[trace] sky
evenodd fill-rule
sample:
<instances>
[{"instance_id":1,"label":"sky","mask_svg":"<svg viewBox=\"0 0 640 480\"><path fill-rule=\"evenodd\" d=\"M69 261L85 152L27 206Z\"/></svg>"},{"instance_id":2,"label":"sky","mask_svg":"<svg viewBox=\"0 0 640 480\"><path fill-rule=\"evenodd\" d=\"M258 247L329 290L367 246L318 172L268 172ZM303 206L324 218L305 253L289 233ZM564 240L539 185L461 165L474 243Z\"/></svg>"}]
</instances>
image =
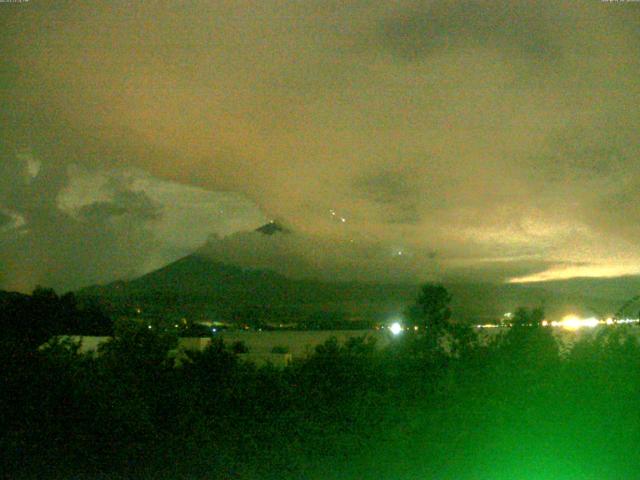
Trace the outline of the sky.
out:
<instances>
[{"instance_id":1,"label":"sky","mask_svg":"<svg viewBox=\"0 0 640 480\"><path fill-rule=\"evenodd\" d=\"M529 282L581 277L609 277L640 274L640 173L638 125L640 113L640 2L339 0L315 1L32 2L0 4L0 102L0 288L28 291L39 283L63 290L140 275L200 248L218 258L246 264L272 265L291 275L375 281L418 281L449 278L497 282ZM274 218L289 228L291 235L269 238L266 248L247 232Z\"/></svg>"}]
</instances>

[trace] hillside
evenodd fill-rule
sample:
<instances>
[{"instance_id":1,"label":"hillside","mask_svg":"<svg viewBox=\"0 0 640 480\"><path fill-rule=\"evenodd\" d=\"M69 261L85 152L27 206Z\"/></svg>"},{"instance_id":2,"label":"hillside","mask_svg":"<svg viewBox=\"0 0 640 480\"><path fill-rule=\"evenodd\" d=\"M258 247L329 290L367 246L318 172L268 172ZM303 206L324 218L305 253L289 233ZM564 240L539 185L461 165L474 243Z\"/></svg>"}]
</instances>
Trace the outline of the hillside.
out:
<instances>
[{"instance_id":1,"label":"hillside","mask_svg":"<svg viewBox=\"0 0 640 480\"><path fill-rule=\"evenodd\" d=\"M138 308L150 315L189 316L236 320L254 316L285 322L292 321L301 316L318 315L335 315L344 318L383 320L388 316L400 313L415 297L419 287L415 285L400 285L348 282L337 283L292 279L271 271L241 268L214 261L196 252L164 267L129 281L120 281L102 286L94 286L81 290L77 295L97 299L111 312L122 313ZM586 314L605 315L615 312L620 305L640 291L640 280L636 278L620 279L582 279L542 284L496 284L451 283L446 285L453 295L453 309L456 317L464 321L489 321L519 305L544 306L550 315L558 315L575 310Z\"/></svg>"}]
</instances>

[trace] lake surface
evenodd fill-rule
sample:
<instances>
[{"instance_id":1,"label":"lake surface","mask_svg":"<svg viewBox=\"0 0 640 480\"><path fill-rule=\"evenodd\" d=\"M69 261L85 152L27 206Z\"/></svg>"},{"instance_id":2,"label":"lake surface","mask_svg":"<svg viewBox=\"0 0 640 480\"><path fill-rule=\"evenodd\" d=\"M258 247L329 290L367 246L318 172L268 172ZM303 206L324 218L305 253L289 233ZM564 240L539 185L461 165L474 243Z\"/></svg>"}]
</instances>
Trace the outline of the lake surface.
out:
<instances>
[{"instance_id":1,"label":"lake surface","mask_svg":"<svg viewBox=\"0 0 640 480\"><path fill-rule=\"evenodd\" d=\"M322 344L332 337L336 337L340 344L351 338L358 337L366 337L375 338L377 346L384 347L396 338L387 330L362 330L346 331L342 330L330 331L279 331L223 331L216 334L227 343L241 341L254 353L268 353L275 347L287 347L294 357L301 357L313 352L316 346ZM574 343L583 338L594 335L606 328L619 328L603 326L592 328L583 328L573 331L557 328L553 328L554 333L561 344L561 350L566 352ZM475 330L480 336L489 339L503 333L508 329L502 328L484 328ZM632 331L640 337L640 328L632 327ZM404 332L399 335L410 334L410 332Z\"/></svg>"}]
</instances>

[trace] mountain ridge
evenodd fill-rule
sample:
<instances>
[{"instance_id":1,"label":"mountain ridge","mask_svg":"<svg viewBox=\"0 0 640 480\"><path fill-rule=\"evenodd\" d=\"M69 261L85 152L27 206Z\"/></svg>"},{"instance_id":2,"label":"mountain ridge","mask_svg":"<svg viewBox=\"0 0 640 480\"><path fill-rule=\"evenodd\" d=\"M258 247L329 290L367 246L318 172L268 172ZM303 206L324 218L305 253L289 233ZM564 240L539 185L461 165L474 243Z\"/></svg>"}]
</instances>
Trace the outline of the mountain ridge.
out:
<instances>
[{"instance_id":1,"label":"mountain ridge","mask_svg":"<svg viewBox=\"0 0 640 480\"><path fill-rule=\"evenodd\" d=\"M246 268L215 261L197 251L158 269L131 280L87 287L76 292L80 297L90 297L111 305L117 310L119 304L129 308L137 304L162 316L163 312L232 318L237 311L265 311L274 316L290 318L305 312L345 312L354 317L380 318L401 312L414 301L419 290L419 284L404 284L349 282L330 282L307 279L293 279L271 270ZM588 314L602 315L611 314L624 302L640 291L640 276L626 279L577 279L572 282L562 281L531 284L500 284L443 282L452 294L454 314L463 321L488 321L519 305L544 307L551 314L573 311L582 311Z\"/></svg>"}]
</instances>

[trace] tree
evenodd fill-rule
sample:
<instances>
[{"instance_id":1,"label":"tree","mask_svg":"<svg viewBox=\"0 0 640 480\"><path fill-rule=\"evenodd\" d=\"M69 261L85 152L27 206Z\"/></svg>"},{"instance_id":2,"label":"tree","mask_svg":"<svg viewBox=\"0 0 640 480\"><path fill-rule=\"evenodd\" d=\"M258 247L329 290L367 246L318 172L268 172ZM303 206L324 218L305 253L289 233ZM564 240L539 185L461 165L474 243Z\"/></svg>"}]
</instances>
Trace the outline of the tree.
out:
<instances>
[{"instance_id":1,"label":"tree","mask_svg":"<svg viewBox=\"0 0 640 480\"><path fill-rule=\"evenodd\" d=\"M173 332L159 332L146 325L124 319L115 323L113 339L99 346L100 360L111 368L137 376L148 369L152 374L154 369L158 368L173 367L173 361L169 353L178 347L178 336Z\"/></svg>"},{"instance_id":2,"label":"tree","mask_svg":"<svg viewBox=\"0 0 640 480\"><path fill-rule=\"evenodd\" d=\"M543 308L528 309L520 306L514 313L512 327L498 340L503 354L513 368L528 368L540 370L555 365L559 358L559 346L554 336L552 328L546 328L541 325L545 315Z\"/></svg>"},{"instance_id":3,"label":"tree","mask_svg":"<svg viewBox=\"0 0 640 480\"><path fill-rule=\"evenodd\" d=\"M452 298L446 288L440 284L428 283L423 285L415 304L410 310L410 315L415 323L428 331L430 330L437 334L442 334L446 328L451 317L451 311L449 305Z\"/></svg>"},{"instance_id":4,"label":"tree","mask_svg":"<svg viewBox=\"0 0 640 480\"><path fill-rule=\"evenodd\" d=\"M526 326L529 327L536 327L541 326L545 316L544 310L540 307L532 309L528 309L523 307L518 307L514 313L512 321L512 325L516 327Z\"/></svg>"},{"instance_id":5,"label":"tree","mask_svg":"<svg viewBox=\"0 0 640 480\"><path fill-rule=\"evenodd\" d=\"M245 354L249 352L249 349L246 344L242 341L237 340L239 341L235 341L231 346L231 349L234 354Z\"/></svg>"},{"instance_id":6,"label":"tree","mask_svg":"<svg viewBox=\"0 0 640 480\"><path fill-rule=\"evenodd\" d=\"M414 357L431 362L438 362L442 361L451 345L450 337L451 331L451 325L449 321L451 317L451 311L449 307L451 296L445 287L440 284L428 283L423 285L415 302L407 311L406 315L411 323L418 327L419 335L411 339L407 344Z\"/></svg>"}]
</instances>

